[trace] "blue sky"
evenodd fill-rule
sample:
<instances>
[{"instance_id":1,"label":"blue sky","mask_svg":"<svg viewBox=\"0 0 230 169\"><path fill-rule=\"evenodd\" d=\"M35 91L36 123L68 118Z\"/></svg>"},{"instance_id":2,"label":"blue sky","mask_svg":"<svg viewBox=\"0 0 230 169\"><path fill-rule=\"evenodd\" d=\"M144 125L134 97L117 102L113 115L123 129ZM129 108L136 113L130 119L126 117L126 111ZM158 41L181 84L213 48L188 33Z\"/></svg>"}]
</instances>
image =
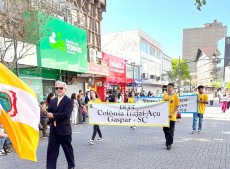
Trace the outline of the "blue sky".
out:
<instances>
[{"instance_id":1,"label":"blue sky","mask_svg":"<svg viewBox=\"0 0 230 169\"><path fill-rule=\"evenodd\" d=\"M182 50L183 28L191 28L202 27L204 23L211 23L215 18L216 20L222 22L224 26L228 26L228 36L230 29L230 9L229 11L230 4L230 0L207 0L207 5L202 7L202 11L198 11L194 4L196 0L107 0L107 9L105 13L103 13L103 19L101 24L102 34L108 33L139 28L149 35L163 46L163 51L168 55L172 57L177 57L182 54Z\"/></svg>"}]
</instances>

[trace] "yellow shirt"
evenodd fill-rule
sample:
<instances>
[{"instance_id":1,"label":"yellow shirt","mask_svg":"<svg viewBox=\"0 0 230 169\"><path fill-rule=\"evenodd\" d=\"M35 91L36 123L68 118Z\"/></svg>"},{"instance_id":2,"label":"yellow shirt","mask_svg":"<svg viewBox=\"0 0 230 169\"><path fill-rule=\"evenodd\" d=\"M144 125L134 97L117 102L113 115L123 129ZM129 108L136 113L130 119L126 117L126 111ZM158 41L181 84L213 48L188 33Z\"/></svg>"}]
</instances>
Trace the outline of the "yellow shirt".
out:
<instances>
[{"instance_id":1,"label":"yellow shirt","mask_svg":"<svg viewBox=\"0 0 230 169\"><path fill-rule=\"evenodd\" d=\"M176 121L177 119L176 120L177 116L177 112L175 112L175 109L180 105L180 101L178 95L176 94L168 95L168 93L165 93L163 96L162 101L163 101L168 98L169 98L170 110L170 114L174 113L174 114L170 119L170 121Z\"/></svg>"},{"instance_id":2,"label":"yellow shirt","mask_svg":"<svg viewBox=\"0 0 230 169\"><path fill-rule=\"evenodd\" d=\"M135 103L135 98L131 97L128 98L128 103Z\"/></svg>"},{"instance_id":3,"label":"yellow shirt","mask_svg":"<svg viewBox=\"0 0 230 169\"><path fill-rule=\"evenodd\" d=\"M94 103L101 103L101 100L98 98L97 98L94 100L91 99L89 102Z\"/></svg>"},{"instance_id":4,"label":"yellow shirt","mask_svg":"<svg viewBox=\"0 0 230 169\"><path fill-rule=\"evenodd\" d=\"M206 104L198 102L198 113L203 114L205 113ZM207 101L208 103L208 98L207 94L203 93L204 94L198 94L198 100L201 101Z\"/></svg>"}]
</instances>

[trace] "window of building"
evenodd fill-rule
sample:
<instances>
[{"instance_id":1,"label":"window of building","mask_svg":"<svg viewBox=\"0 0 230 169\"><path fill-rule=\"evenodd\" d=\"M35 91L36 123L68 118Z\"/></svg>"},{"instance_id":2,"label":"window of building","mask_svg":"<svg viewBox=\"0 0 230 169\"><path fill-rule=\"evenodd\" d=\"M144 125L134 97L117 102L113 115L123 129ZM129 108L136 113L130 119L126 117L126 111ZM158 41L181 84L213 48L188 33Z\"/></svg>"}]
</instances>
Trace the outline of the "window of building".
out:
<instances>
[{"instance_id":1,"label":"window of building","mask_svg":"<svg viewBox=\"0 0 230 169\"><path fill-rule=\"evenodd\" d=\"M150 48L150 55L156 57L156 52L155 48L151 47Z\"/></svg>"},{"instance_id":2,"label":"window of building","mask_svg":"<svg viewBox=\"0 0 230 169\"><path fill-rule=\"evenodd\" d=\"M4 11L4 0L0 0L0 11Z\"/></svg>"},{"instance_id":3,"label":"window of building","mask_svg":"<svg viewBox=\"0 0 230 169\"><path fill-rule=\"evenodd\" d=\"M157 50L156 55L157 58L160 59L161 59L161 52Z\"/></svg>"},{"instance_id":4,"label":"window of building","mask_svg":"<svg viewBox=\"0 0 230 169\"><path fill-rule=\"evenodd\" d=\"M142 41L141 42L141 51L147 53L148 53L148 47L149 47L147 43Z\"/></svg>"}]
</instances>

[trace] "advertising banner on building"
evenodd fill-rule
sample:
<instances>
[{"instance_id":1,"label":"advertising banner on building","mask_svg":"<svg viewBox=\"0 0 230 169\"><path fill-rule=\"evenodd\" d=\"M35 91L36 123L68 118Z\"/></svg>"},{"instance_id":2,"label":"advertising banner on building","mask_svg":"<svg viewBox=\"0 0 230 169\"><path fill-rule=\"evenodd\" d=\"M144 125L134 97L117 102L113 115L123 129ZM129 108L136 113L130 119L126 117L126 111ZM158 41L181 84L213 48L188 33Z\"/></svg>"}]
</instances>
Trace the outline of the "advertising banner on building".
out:
<instances>
[{"instance_id":1,"label":"advertising banner on building","mask_svg":"<svg viewBox=\"0 0 230 169\"><path fill-rule=\"evenodd\" d=\"M125 103L109 103L111 104L105 103L98 103L90 104L89 115L89 124L111 125L128 126L134 126L132 125L139 126L169 126L169 106L168 102L158 102L154 103L135 104Z\"/></svg>"},{"instance_id":2,"label":"advertising banner on building","mask_svg":"<svg viewBox=\"0 0 230 169\"><path fill-rule=\"evenodd\" d=\"M102 64L109 67L110 75L110 77L117 77L126 78L126 64L125 60L114 56L103 52L102 55Z\"/></svg>"},{"instance_id":3,"label":"advertising banner on building","mask_svg":"<svg viewBox=\"0 0 230 169\"><path fill-rule=\"evenodd\" d=\"M67 23L56 18L54 18L45 26L49 31L48 37L43 37L37 45L37 50L38 56L39 66L44 67L57 69L66 70L77 72L83 72L83 73L88 71L87 50L87 34L85 30L76 27Z\"/></svg>"},{"instance_id":4,"label":"advertising banner on building","mask_svg":"<svg viewBox=\"0 0 230 169\"><path fill-rule=\"evenodd\" d=\"M180 101L180 105L178 111L180 113L197 113L198 111L197 99L197 95L187 95L183 96L179 96ZM135 99L135 103L148 103L157 102L161 102L162 98L163 97L136 97Z\"/></svg>"},{"instance_id":5,"label":"advertising banner on building","mask_svg":"<svg viewBox=\"0 0 230 169\"><path fill-rule=\"evenodd\" d=\"M101 75L109 76L109 67L102 65L97 64L95 63L91 63L89 62L88 64L89 68L88 69L88 73L96 74Z\"/></svg>"}]
</instances>

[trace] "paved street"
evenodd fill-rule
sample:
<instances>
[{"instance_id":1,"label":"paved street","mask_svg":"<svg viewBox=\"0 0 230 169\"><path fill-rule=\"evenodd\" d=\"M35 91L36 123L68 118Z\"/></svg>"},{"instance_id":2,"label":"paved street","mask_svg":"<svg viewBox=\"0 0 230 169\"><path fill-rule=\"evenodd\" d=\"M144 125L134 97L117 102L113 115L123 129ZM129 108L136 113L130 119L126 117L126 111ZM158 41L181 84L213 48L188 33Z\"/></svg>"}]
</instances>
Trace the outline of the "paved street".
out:
<instances>
[{"instance_id":1,"label":"paved street","mask_svg":"<svg viewBox=\"0 0 230 169\"><path fill-rule=\"evenodd\" d=\"M165 141L162 128L146 127L139 127L134 131L130 130L129 127L101 126L102 133L105 139L103 142L97 142L93 145L88 145L87 141L90 139L92 132L92 126L85 124L73 127L73 142L77 169L170 169L168 168L175 169L179 168L184 169L197 169L201 168L210 169L230 169L230 110L225 114L220 113L220 107L208 107L207 110L204 121L204 127L201 134L190 134L192 121L191 115L182 115L182 120L176 124L175 139L172 150L168 151L165 146ZM45 164L47 143L47 139L41 139L37 153L38 159L38 163L35 163L19 159L15 153L9 155L4 157L0 157L0 163L1 169L15 168L20 169L45 169ZM67 169L67 164L62 150L61 149L58 161L58 169Z\"/></svg>"}]
</instances>

